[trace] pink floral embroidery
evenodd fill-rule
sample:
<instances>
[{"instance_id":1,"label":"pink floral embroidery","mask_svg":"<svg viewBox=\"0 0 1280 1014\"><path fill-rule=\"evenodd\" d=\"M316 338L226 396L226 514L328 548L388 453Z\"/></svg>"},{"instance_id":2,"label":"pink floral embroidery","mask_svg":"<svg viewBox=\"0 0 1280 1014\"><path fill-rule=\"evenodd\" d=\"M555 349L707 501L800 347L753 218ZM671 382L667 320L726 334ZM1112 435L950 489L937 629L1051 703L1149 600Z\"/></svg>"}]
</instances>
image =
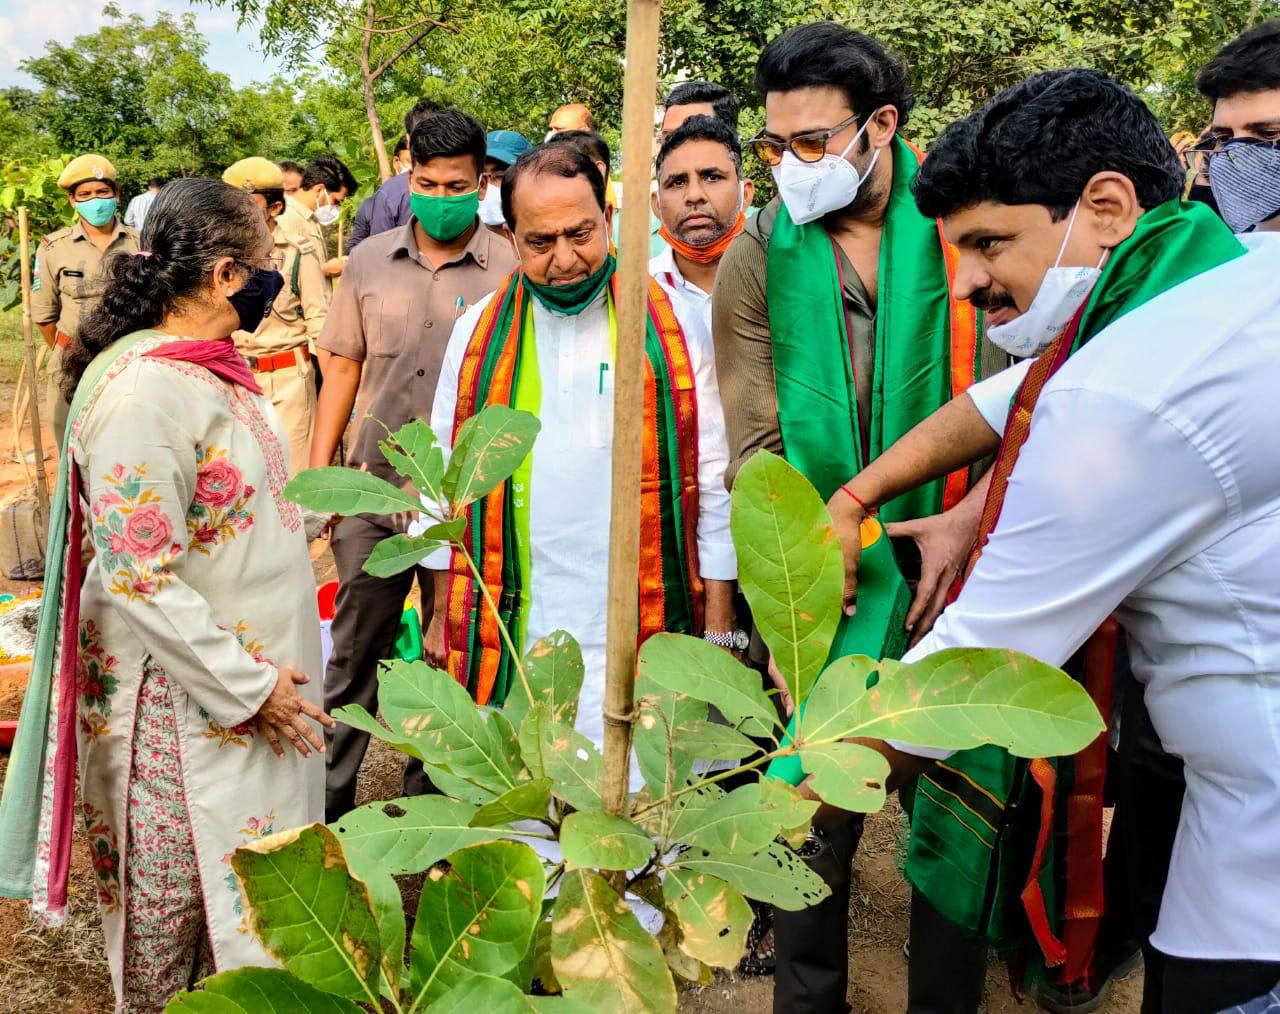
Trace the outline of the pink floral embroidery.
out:
<instances>
[{"instance_id":1,"label":"pink floral embroidery","mask_svg":"<svg viewBox=\"0 0 1280 1014\"><path fill-rule=\"evenodd\" d=\"M242 917L237 932L246 933L250 931L244 914L238 879L234 871L230 866L234 851L225 853L221 860L229 869L224 881L234 897L233 910L235 914ZM238 833L245 835L251 840L260 839L275 833L274 822L277 818L274 813L270 812L260 817L252 816L247 819L244 826L238 829Z\"/></svg>"},{"instance_id":2,"label":"pink floral embroidery","mask_svg":"<svg viewBox=\"0 0 1280 1014\"><path fill-rule=\"evenodd\" d=\"M248 748L250 740L256 735L257 727L253 721L241 723L229 728L221 725L203 708L199 708L199 715L208 724L202 734L204 738L216 741L219 750L228 745ZM255 662L271 662L265 655L265 646L249 637L247 623L241 619L230 632L234 633L239 643L253 658ZM225 630L229 628L219 627Z\"/></svg>"},{"instance_id":3,"label":"pink floral embroidery","mask_svg":"<svg viewBox=\"0 0 1280 1014\"><path fill-rule=\"evenodd\" d=\"M144 461L131 469L118 462L103 479L107 486L93 501L92 544L101 558L103 568L113 576L108 590L129 600L149 597L172 580L171 564L183 548L172 540L174 526L163 508L161 496L142 484L148 472Z\"/></svg>"},{"instance_id":4,"label":"pink floral embroidery","mask_svg":"<svg viewBox=\"0 0 1280 1014\"><path fill-rule=\"evenodd\" d=\"M93 867L99 884L99 901L106 913L111 913L117 910L120 904L120 888L119 875L120 859L117 835L106 823L101 812L86 801L82 805Z\"/></svg>"},{"instance_id":5,"label":"pink floral embroidery","mask_svg":"<svg viewBox=\"0 0 1280 1014\"><path fill-rule=\"evenodd\" d=\"M80 700L80 728L83 736L91 741L111 733L107 722L112 710L112 696L119 686L114 669L118 661L115 656L106 654L100 640L101 632L91 618L80 627L77 667L77 690Z\"/></svg>"},{"instance_id":6,"label":"pink floral embroidery","mask_svg":"<svg viewBox=\"0 0 1280 1014\"><path fill-rule=\"evenodd\" d=\"M254 523L254 516L248 505L254 491L253 487L244 485L241 471L227 459L227 450L196 444L197 474L195 497L187 513L189 547L205 555L212 555L212 550L220 543L234 541L240 533L248 531Z\"/></svg>"}]
</instances>

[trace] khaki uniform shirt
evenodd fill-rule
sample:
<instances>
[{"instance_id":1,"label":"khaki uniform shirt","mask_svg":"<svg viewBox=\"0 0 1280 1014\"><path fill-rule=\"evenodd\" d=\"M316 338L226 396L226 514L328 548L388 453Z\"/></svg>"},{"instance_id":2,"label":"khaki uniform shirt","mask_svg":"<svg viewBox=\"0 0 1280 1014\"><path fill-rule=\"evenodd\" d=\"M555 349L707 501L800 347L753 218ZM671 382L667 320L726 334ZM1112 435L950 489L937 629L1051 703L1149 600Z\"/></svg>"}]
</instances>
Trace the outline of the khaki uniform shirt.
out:
<instances>
[{"instance_id":1,"label":"khaki uniform shirt","mask_svg":"<svg viewBox=\"0 0 1280 1014\"><path fill-rule=\"evenodd\" d=\"M105 250L99 249L86 233L82 221L49 234L39 244L33 269L32 318L35 324L57 323L57 330L71 339L78 335L80 323L92 300L101 295L105 283L101 276L104 260L118 252L134 253L139 249L137 233L117 220L110 243Z\"/></svg>"},{"instance_id":2,"label":"khaki uniform shirt","mask_svg":"<svg viewBox=\"0 0 1280 1014\"><path fill-rule=\"evenodd\" d=\"M400 484L377 445L385 433L381 426L365 419L366 414L393 430L414 419L429 420L440 369L453 325L466 309L489 293L517 266L510 244L479 224L466 248L453 260L436 268L419 252L412 223L368 238L352 252L317 345L325 351L364 364L354 415L357 426L348 462Z\"/></svg>"},{"instance_id":3,"label":"khaki uniform shirt","mask_svg":"<svg viewBox=\"0 0 1280 1014\"><path fill-rule=\"evenodd\" d=\"M272 309L254 333L235 331L234 337L237 348L246 356L270 355L305 346L311 350L323 326L332 299L332 288L323 271L325 249L311 236L304 219L286 214L278 218L274 231L273 264L283 277L284 285L272 304Z\"/></svg>"}]
</instances>

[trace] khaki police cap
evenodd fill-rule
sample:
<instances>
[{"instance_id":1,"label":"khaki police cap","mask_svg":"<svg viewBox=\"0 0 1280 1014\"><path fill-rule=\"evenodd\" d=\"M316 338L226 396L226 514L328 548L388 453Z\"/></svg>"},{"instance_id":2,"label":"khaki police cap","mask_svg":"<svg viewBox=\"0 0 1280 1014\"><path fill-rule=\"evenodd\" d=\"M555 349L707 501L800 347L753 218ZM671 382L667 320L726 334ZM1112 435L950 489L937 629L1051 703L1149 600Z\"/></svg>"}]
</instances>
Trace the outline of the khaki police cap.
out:
<instances>
[{"instance_id":1,"label":"khaki police cap","mask_svg":"<svg viewBox=\"0 0 1280 1014\"><path fill-rule=\"evenodd\" d=\"M95 180L104 180L113 183L117 180L116 169L109 160L100 155L91 153L78 156L69 163L57 179L57 185L64 190L70 190L82 183Z\"/></svg>"},{"instance_id":2,"label":"khaki police cap","mask_svg":"<svg viewBox=\"0 0 1280 1014\"><path fill-rule=\"evenodd\" d=\"M251 193L284 188L283 172L276 164L262 157L253 156L242 159L227 168L222 175L222 180L231 185L245 190Z\"/></svg>"}]
</instances>

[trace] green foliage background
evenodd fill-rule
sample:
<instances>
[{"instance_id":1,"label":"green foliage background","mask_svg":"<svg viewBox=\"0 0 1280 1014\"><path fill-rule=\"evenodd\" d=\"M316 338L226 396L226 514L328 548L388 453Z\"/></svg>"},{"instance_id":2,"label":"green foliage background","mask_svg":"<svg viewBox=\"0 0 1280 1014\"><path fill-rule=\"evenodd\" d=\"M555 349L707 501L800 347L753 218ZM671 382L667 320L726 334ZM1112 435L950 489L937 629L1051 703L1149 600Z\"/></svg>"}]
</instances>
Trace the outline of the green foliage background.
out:
<instances>
[{"instance_id":1,"label":"green foliage background","mask_svg":"<svg viewBox=\"0 0 1280 1014\"><path fill-rule=\"evenodd\" d=\"M49 159L98 149L118 166L125 198L141 190L150 175L212 174L247 154L302 160L319 151L333 150L351 164L367 193L378 178L359 86L357 37L342 19L363 9L362 0L207 0L236 10L244 23L260 31L264 48L286 58L286 73L240 89L205 63L208 46L190 14L158 14L152 21L107 4L110 24L67 45L52 42L22 65L37 86L0 90L0 157L7 183L20 187L30 174L46 173ZM824 16L872 34L906 59L919 97L907 134L926 145L946 123L1033 71L1069 65L1090 65L1127 81L1148 99L1168 129L1200 130L1210 111L1194 89L1194 72L1222 45L1250 23L1280 15L1280 0L772 0L666 0L663 6L662 81L701 76L724 82L744 97L743 136L759 128L763 115L750 84L753 66L762 45L788 26ZM421 96L458 104L492 127L513 128L540 139L550 111L562 101L583 100L594 110L606 136L616 142L620 123L626 2L618 0L376 0L377 11L406 21L429 7L450 29L433 31L377 83L378 112L390 147L406 109ZM61 224L66 211L55 194L32 209L35 236ZM323 18L333 30L316 31Z\"/></svg>"}]
</instances>

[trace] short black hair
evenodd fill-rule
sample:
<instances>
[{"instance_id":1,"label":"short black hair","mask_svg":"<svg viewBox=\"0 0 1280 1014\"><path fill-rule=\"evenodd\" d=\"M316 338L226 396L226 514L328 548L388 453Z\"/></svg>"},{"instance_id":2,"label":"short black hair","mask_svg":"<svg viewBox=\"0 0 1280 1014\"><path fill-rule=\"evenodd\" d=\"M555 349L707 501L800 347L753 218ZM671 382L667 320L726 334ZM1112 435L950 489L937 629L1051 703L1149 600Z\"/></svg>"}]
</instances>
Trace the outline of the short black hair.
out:
<instances>
[{"instance_id":1,"label":"short black hair","mask_svg":"<svg viewBox=\"0 0 1280 1014\"><path fill-rule=\"evenodd\" d=\"M392 154L394 155L398 155L402 152L407 151L409 147L409 136L406 134L400 136L395 145Z\"/></svg>"},{"instance_id":2,"label":"short black hair","mask_svg":"<svg viewBox=\"0 0 1280 1014\"><path fill-rule=\"evenodd\" d=\"M415 127L428 117L441 111L443 107L438 103L432 100L423 98L419 100L404 116L404 127L406 135L411 135Z\"/></svg>"},{"instance_id":3,"label":"short black hair","mask_svg":"<svg viewBox=\"0 0 1280 1014\"><path fill-rule=\"evenodd\" d=\"M325 153L313 157L302 171L301 189L310 189L318 184L323 184L326 190L331 193L345 188L349 196L358 190L358 184L350 170L343 162L334 155Z\"/></svg>"},{"instance_id":4,"label":"short black hair","mask_svg":"<svg viewBox=\"0 0 1280 1014\"><path fill-rule=\"evenodd\" d=\"M785 92L807 87L835 87L844 92L850 109L862 120L879 108L890 105L897 109L899 130L906 124L915 101L904 62L889 53L877 40L831 21L818 21L791 28L769 43L759 57L754 76L755 89L764 97L771 92Z\"/></svg>"},{"instance_id":5,"label":"short black hair","mask_svg":"<svg viewBox=\"0 0 1280 1014\"><path fill-rule=\"evenodd\" d=\"M667 96L664 105L664 111L676 106L699 104L710 104L713 108L715 117L732 129L737 130L739 117L739 102L736 96L721 85L703 80L685 82L676 85Z\"/></svg>"},{"instance_id":6,"label":"short black hair","mask_svg":"<svg viewBox=\"0 0 1280 1014\"><path fill-rule=\"evenodd\" d=\"M469 156L475 161L477 176L483 174L486 149L486 136L483 126L474 118L455 108L448 108L432 114L420 121L410 133L410 151L413 164L422 165L435 158Z\"/></svg>"},{"instance_id":7,"label":"short black hair","mask_svg":"<svg viewBox=\"0 0 1280 1014\"><path fill-rule=\"evenodd\" d=\"M608 143L598 132L581 130L567 130L556 133L547 143L571 146L585 155L593 162L603 162L607 168L611 165L611 153Z\"/></svg>"},{"instance_id":8,"label":"short black hair","mask_svg":"<svg viewBox=\"0 0 1280 1014\"><path fill-rule=\"evenodd\" d=\"M1055 221L1064 218L1077 203L1090 177L1107 170L1122 173L1133 182L1139 203L1148 210L1181 194L1185 172L1154 114L1135 93L1097 70L1063 69L1038 74L1001 93L982 108L946 128L923 161L912 187L918 208L926 217L942 217L984 201L1046 205Z\"/></svg>"},{"instance_id":9,"label":"short black hair","mask_svg":"<svg viewBox=\"0 0 1280 1014\"><path fill-rule=\"evenodd\" d=\"M731 160L740 176L742 171L742 154L740 142L735 132L721 119L703 115L698 115L689 118L671 133L662 144L656 159L655 174L659 174L666 159L677 149L688 142L705 140L722 144L729 152Z\"/></svg>"},{"instance_id":10,"label":"short black hair","mask_svg":"<svg viewBox=\"0 0 1280 1014\"><path fill-rule=\"evenodd\" d=\"M303 166L293 161L288 160L284 160L277 163L282 172L293 172L301 174L304 172Z\"/></svg>"},{"instance_id":11,"label":"short black hair","mask_svg":"<svg viewBox=\"0 0 1280 1014\"><path fill-rule=\"evenodd\" d=\"M592 158L574 145L559 143L557 139L533 148L523 153L504 175L501 187L501 200L503 215L509 228L514 229L513 196L515 187L524 175L553 175L568 179L581 176L586 178L601 211L606 210L605 183Z\"/></svg>"},{"instance_id":12,"label":"short black hair","mask_svg":"<svg viewBox=\"0 0 1280 1014\"><path fill-rule=\"evenodd\" d=\"M1280 88L1280 20L1270 20L1251 28L1223 47L1202 69L1197 77L1196 86L1200 92L1212 101L1239 94Z\"/></svg>"},{"instance_id":13,"label":"short black hair","mask_svg":"<svg viewBox=\"0 0 1280 1014\"><path fill-rule=\"evenodd\" d=\"M164 186L167 181L164 177L154 176L147 181L148 188L155 187L158 189Z\"/></svg>"}]
</instances>

